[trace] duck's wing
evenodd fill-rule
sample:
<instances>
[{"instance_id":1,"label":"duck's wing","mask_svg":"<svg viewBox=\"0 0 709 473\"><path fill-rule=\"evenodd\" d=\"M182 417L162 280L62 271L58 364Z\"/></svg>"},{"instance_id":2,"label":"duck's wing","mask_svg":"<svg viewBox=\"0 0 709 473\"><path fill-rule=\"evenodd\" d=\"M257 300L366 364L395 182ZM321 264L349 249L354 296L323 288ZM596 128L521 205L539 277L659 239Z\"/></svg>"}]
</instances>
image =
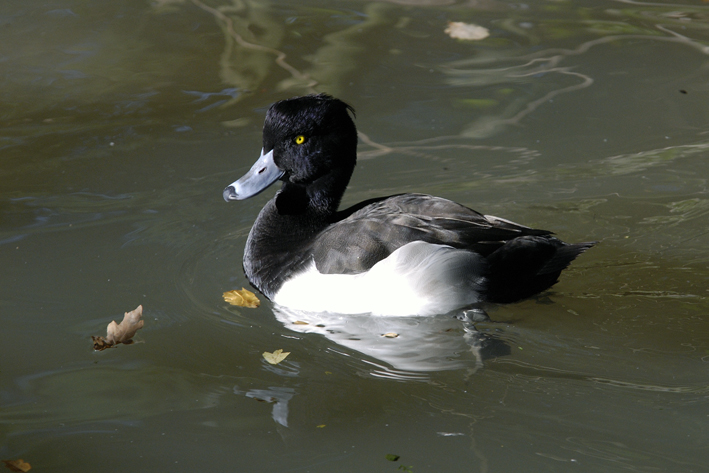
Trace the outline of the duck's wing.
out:
<instances>
[{"instance_id":1,"label":"duck's wing","mask_svg":"<svg viewBox=\"0 0 709 473\"><path fill-rule=\"evenodd\" d=\"M403 194L360 204L337 214L337 220L316 238L311 249L317 269L324 274L351 274L364 272L402 246L413 241L421 241L472 250L486 257L512 239L522 236L550 236L550 231L534 229L495 217L483 215L464 206L446 199L420 194Z\"/></svg>"}]
</instances>

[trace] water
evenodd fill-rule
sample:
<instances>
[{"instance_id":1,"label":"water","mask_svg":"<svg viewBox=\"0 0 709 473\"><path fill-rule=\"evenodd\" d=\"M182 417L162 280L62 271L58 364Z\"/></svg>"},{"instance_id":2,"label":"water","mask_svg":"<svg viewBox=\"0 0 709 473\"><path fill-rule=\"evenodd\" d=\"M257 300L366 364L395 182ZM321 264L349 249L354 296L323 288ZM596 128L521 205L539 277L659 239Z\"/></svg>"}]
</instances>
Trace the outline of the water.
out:
<instances>
[{"instance_id":1,"label":"water","mask_svg":"<svg viewBox=\"0 0 709 473\"><path fill-rule=\"evenodd\" d=\"M24 459L39 471L131 470L136 471L476 471L705 471L708 458L709 355L707 226L709 7L701 3L579 2L290 2L11 0L0 5L1 100L0 283L0 460ZM303 326L291 323L308 315L276 312L267 301L253 311L226 305L221 292L248 286L241 269L244 240L256 215L273 190L246 202L225 204L220 192L259 157L261 121L270 102L313 91L327 91L353 104L361 132L360 161L342 205L406 190L439 194L484 212L553 231L567 241L599 240L599 245L579 258L550 293L517 304L487 308L493 321L472 325L449 317L390 320L332 317ZM94 353L90 338L140 303L145 307L145 325L131 345ZM451 20L488 27L491 36L481 41L453 40L443 32ZM260 354L280 348L292 353L283 363L271 367Z\"/></svg>"}]
</instances>

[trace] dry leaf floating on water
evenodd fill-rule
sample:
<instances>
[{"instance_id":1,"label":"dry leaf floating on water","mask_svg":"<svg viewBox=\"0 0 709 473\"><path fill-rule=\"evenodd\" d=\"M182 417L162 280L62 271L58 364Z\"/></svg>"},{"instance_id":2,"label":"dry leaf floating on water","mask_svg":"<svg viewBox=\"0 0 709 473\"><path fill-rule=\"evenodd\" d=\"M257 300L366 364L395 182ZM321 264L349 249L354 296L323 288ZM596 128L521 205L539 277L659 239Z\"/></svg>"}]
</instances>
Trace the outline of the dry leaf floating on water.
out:
<instances>
[{"instance_id":1,"label":"dry leaf floating on water","mask_svg":"<svg viewBox=\"0 0 709 473\"><path fill-rule=\"evenodd\" d=\"M26 472L31 470L31 465L23 460L19 459L17 460L3 460L3 462L7 468L11 471L16 472Z\"/></svg>"},{"instance_id":2,"label":"dry leaf floating on water","mask_svg":"<svg viewBox=\"0 0 709 473\"><path fill-rule=\"evenodd\" d=\"M249 308L256 308L260 306L260 301L253 292L249 291L242 287L242 290L236 290L228 291L223 293L223 297L225 301L232 305Z\"/></svg>"},{"instance_id":3,"label":"dry leaf floating on water","mask_svg":"<svg viewBox=\"0 0 709 473\"><path fill-rule=\"evenodd\" d=\"M142 319L142 305L139 305L135 310L124 313L124 319L119 323L113 321L107 326L107 337L92 336L94 350L100 351L114 346L120 343L128 344L135 335L137 331L145 325Z\"/></svg>"},{"instance_id":4,"label":"dry leaf floating on water","mask_svg":"<svg viewBox=\"0 0 709 473\"><path fill-rule=\"evenodd\" d=\"M263 354L263 358L269 363L274 365L279 363L285 359L291 352L285 352L281 349L276 349L273 353L265 352Z\"/></svg>"},{"instance_id":5,"label":"dry leaf floating on water","mask_svg":"<svg viewBox=\"0 0 709 473\"><path fill-rule=\"evenodd\" d=\"M447 27L444 32L454 39L473 40L481 40L487 38L490 34L488 29L478 25L461 22L449 22Z\"/></svg>"},{"instance_id":6,"label":"dry leaf floating on water","mask_svg":"<svg viewBox=\"0 0 709 473\"><path fill-rule=\"evenodd\" d=\"M109 344L104 337L98 336L91 336L93 342L93 346L94 350L99 351L101 351L114 346L113 344Z\"/></svg>"},{"instance_id":7,"label":"dry leaf floating on water","mask_svg":"<svg viewBox=\"0 0 709 473\"><path fill-rule=\"evenodd\" d=\"M135 335L138 330L143 327L144 323L142 319L142 305L139 305L136 309L130 312L126 312L122 321L118 325L114 320L107 326L107 335L106 340L113 344L129 342Z\"/></svg>"}]
</instances>

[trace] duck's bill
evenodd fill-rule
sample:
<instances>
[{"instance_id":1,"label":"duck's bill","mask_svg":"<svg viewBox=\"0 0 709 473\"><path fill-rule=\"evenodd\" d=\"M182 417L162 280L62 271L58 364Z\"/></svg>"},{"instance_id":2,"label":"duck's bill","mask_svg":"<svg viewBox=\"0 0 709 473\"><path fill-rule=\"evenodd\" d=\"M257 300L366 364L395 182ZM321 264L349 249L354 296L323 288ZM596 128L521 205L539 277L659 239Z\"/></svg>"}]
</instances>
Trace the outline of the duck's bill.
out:
<instances>
[{"instance_id":1,"label":"duck's bill","mask_svg":"<svg viewBox=\"0 0 709 473\"><path fill-rule=\"evenodd\" d=\"M275 165L273 158L273 149L266 154L262 149L260 157L247 173L239 179L225 188L223 195L225 201L242 200L249 198L256 195L268 187L283 176L284 172Z\"/></svg>"}]
</instances>

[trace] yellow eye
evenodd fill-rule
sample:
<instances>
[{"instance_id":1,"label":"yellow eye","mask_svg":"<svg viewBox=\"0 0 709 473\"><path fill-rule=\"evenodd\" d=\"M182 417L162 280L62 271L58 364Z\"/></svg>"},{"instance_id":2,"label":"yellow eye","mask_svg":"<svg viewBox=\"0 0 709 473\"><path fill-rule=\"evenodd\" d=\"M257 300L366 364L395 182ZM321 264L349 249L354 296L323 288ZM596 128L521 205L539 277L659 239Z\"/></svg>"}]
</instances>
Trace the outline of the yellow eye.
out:
<instances>
[{"instance_id":1,"label":"yellow eye","mask_svg":"<svg viewBox=\"0 0 709 473\"><path fill-rule=\"evenodd\" d=\"M295 139L295 143L299 145L304 143L306 140L305 136L301 135L298 135Z\"/></svg>"}]
</instances>

